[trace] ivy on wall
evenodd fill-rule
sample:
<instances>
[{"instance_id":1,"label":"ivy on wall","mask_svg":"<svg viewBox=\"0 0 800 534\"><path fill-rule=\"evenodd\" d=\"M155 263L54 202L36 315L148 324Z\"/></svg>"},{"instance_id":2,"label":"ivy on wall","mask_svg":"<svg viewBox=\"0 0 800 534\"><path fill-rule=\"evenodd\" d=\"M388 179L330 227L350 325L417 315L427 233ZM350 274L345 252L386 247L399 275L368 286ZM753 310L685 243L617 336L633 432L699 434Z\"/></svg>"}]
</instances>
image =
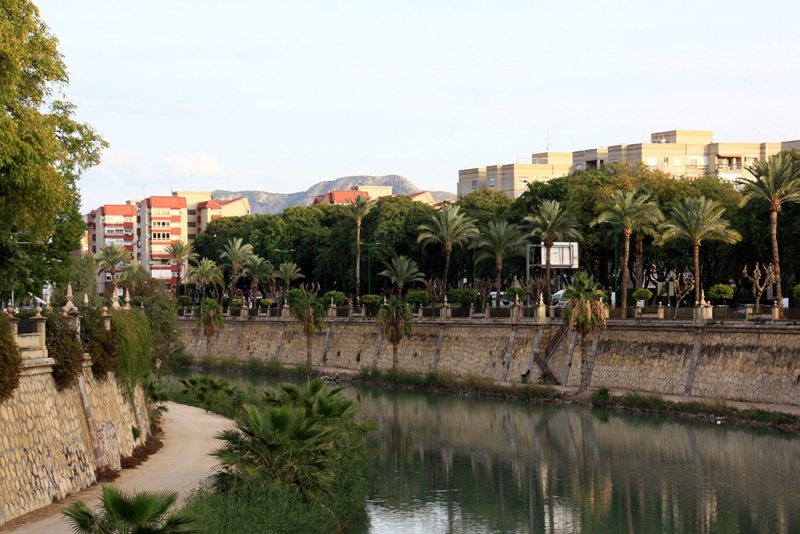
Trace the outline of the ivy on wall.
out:
<instances>
[{"instance_id":1,"label":"ivy on wall","mask_svg":"<svg viewBox=\"0 0 800 534\"><path fill-rule=\"evenodd\" d=\"M102 381L106 379L109 374L117 371L118 355L117 339L113 332L105 328L102 309L87 307L81 310L81 339L84 351L90 355L92 362L92 371L95 378Z\"/></svg>"},{"instance_id":2,"label":"ivy on wall","mask_svg":"<svg viewBox=\"0 0 800 534\"><path fill-rule=\"evenodd\" d=\"M10 322L6 314L0 312L0 403L12 397L13 393L19 385L20 375L21 357L15 340Z\"/></svg>"},{"instance_id":3,"label":"ivy on wall","mask_svg":"<svg viewBox=\"0 0 800 534\"><path fill-rule=\"evenodd\" d=\"M130 398L136 384L141 383L149 374L152 362L151 353L151 328L147 318L143 312L134 309L127 311L111 311L111 329L117 340L117 352L118 356L116 373L119 384Z\"/></svg>"},{"instance_id":4,"label":"ivy on wall","mask_svg":"<svg viewBox=\"0 0 800 534\"><path fill-rule=\"evenodd\" d=\"M46 344L49 356L55 360L53 367L53 375L58 390L61 391L77 385L83 369L83 350L76 332L71 323L71 319L55 313L49 313L46 320Z\"/></svg>"}]
</instances>

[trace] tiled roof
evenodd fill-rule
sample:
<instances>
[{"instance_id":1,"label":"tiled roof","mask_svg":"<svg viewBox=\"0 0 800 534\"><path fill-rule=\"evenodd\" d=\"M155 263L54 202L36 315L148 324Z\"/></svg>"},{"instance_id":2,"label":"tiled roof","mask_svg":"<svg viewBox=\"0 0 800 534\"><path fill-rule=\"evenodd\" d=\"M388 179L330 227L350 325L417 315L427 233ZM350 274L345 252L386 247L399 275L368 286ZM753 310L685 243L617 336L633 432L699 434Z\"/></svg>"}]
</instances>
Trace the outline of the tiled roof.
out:
<instances>
[{"instance_id":1,"label":"tiled roof","mask_svg":"<svg viewBox=\"0 0 800 534\"><path fill-rule=\"evenodd\" d=\"M179 209L187 206L185 197L169 196L151 196L145 200L147 207Z\"/></svg>"},{"instance_id":2,"label":"tiled roof","mask_svg":"<svg viewBox=\"0 0 800 534\"><path fill-rule=\"evenodd\" d=\"M136 215L135 207L128 205L104 205L99 208L99 211L104 215L113 215L132 216Z\"/></svg>"}]
</instances>

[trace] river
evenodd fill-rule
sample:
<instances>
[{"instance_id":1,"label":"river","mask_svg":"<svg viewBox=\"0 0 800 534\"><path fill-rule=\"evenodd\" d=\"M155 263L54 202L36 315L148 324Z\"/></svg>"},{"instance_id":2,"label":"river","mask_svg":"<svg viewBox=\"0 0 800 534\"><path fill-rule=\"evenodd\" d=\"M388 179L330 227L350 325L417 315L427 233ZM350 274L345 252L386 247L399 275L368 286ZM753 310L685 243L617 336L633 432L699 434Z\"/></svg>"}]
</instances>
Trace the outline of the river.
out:
<instances>
[{"instance_id":1,"label":"river","mask_svg":"<svg viewBox=\"0 0 800 534\"><path fill-rule=\"evenodd\" d=\"M346 393L358 399L365 415L374 419L379 427L372 437L377 451L377 468L366 511L351 532L358 534L435 533L467 532L472 533L793 533L800 532L800 439L772 431L576 407L348 386ZM276 379L251 376L225 375L231 382L272 386Z\"/></svg>"}]
</instances>

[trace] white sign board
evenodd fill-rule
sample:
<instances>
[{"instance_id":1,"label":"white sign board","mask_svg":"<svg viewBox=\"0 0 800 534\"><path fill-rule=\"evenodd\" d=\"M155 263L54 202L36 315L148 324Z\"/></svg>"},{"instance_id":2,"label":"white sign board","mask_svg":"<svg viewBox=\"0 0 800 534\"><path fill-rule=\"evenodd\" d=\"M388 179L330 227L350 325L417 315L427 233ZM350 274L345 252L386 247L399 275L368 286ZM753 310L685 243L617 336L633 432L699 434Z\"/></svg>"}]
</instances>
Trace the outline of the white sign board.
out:
<instances>
[{"instance_id":1,"label":"white sign board","mask_svg":"<svg viewBox=\"0 0 800 534\"><path fill-rule=\"evenodd\" d=\"M579 250L577 242L554 242L550 254L550 263L552 268L565 268L578 269ZM545 267L547 250L542 241L541 246L541 267Z\"/></svg>"}]
</instances>

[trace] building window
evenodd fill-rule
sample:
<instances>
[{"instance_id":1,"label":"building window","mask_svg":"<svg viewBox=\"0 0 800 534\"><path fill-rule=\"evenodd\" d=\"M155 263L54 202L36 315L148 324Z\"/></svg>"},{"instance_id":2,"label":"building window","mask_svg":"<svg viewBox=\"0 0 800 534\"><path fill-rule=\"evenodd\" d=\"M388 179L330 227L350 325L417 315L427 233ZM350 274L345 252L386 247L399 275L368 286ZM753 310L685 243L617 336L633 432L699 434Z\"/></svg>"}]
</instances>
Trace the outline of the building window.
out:
<instances>
[{"instance_id":1,"label":"building window","mask_svg":"<svg viewBox=\"0 0 800 534\"><path fill-rule=\"evenodd\" d=\"M188 222L187 224L189 228L193 228L196 227L196 222Z\"/></svg>"},{"instance_id":2,"label":"building window","mask_svg":"<svg viewBox=\"0 0 800 534\"><path fill-rule=\"evenodd\" d=\"M477 184L478 184L477 180L473 180L471 183L471 188L473 189L477 189Z\"/></svg>"},{"instance_id":3,"label":"building window","mask_svg":"<svg viewBox=\"0 0 800 534\"><path fill-rule=\"evenodd\" d=\"M673 162L674 166L681 166L682 164L682 159L677 157L673 159Z\"/></svg>"},{"instance_id":4,"label":"building window","mask_svg":"<svg viewBox=\"0 0 800 534\"><path fill-rule=\"evenodd\" d=\"M191 241L195 239L196 238L196 234L188 234L188 240Z\"/></svg>"},{"instance_id":5,"label":"building window","mask_svg":"<svg viewBox=\"0 0 800 534\"><path fill-rule=\"evenodd\" d=\"M187 212L188 215L196 215L196 210L192 209L188 209Z\"/></svg>"},{"instance_id":6,"label":"building window","mask_svg":"<svg viewBox=\"0 0 800 534\"><path fill-rule=\"evenodd\" d=\"M120 216L115 216L109 215L104 217L104 223L107 224L121 223L124 222L124 218Z\"/></svg>"},{"instance_id":7,"label":"building window","mask_svg":"<svg viewBox=\"0 0 800 534\"><path fill-rule=\"evenodd\" d=\"M155 241L168 241L172 239L172 234L168 232L153 232L152 235L152 240Z\"/></svg>"},{"instance_id":8,"label":"building window","mask_svg":"<svg viewBox=\"0 0 800 534\"><path fill-rule=\"evenodd\" d=\"M646 161L646 163L647 165L652 167L657 166L658 158L656 157L648 157Z\"/></svg>"},{"instance_id":9,"label":"building window","mask_svg":"<svg viewBox=\"0 0 800 534\"><path fill-rule=\"evenodd\" d=\"M528 183L528 179L526 178L520 178L519 180L518 178L518 183L523 185L527 185Z\"/></svg>"},{"instance_id":10,"label":"building window","mask_svg":"<svg viewBox=\"0 0 800 534\"><path fill-rule=\"evenodd\" d=\"M212 216L215 215L219 215L221 214L221 210L219 209L214 209L210 210Z\"/></svg>"},{"instance_id":11,"label":"building window","mask_svg":"<svg viewBox=\"0 0 800 534\"><path fill-rule=\"evenodd\" d=\"M108 235L123 235L125 232L124 228L107 228L105 232L107 236Z\"/></svg>"},{"instance_id":12,"label":"building window","mask_svg":"<svg viewBox=\"0 0 800 534\"><path fill-rule=\"evenodd\" d=\"M663 165L664 167L668 167L669 165L669 158L665 156L664 158L663 156Z\"/></svg>"},{"instance_id":13,"label":"building window","mask_svg":"<svg viewBox=\"0 0 800 534\"><path fill-rule=\"evenodd\" d=\"M169 208L152 208L151 213L152 215L157 216L168 216L171 214Z\"/></svg>"},{"instance_id":14,"label":"building window","mask_svg":"<svg viewBox=\"0 0 800 534\"><path fill-rule=\"evenodd\" d=\"M491 186L495 186L496 180L495 182L495 178L490 178L488 181L488 185Z\"/></svg>"},{"instance_id":15,"label":"building window","mask_svg":"<svg viewBox=\"0 0 800 534\"><path fill-rule=\"evenodd\" d=\"M153 220L152 223L152 227L155 228L170 228L171 226L171 221L163 220Z\"/></svg>"},{"instance_id":16,"label":"building window","mask_svg":"<svg viewBox=\"0 0 800 534\"><path fill-rule=\"evenodd\" d=\"M133 217L124 217L124 222L128 223L132 223L133 221Z\"/></svg>"}]
</instances>

